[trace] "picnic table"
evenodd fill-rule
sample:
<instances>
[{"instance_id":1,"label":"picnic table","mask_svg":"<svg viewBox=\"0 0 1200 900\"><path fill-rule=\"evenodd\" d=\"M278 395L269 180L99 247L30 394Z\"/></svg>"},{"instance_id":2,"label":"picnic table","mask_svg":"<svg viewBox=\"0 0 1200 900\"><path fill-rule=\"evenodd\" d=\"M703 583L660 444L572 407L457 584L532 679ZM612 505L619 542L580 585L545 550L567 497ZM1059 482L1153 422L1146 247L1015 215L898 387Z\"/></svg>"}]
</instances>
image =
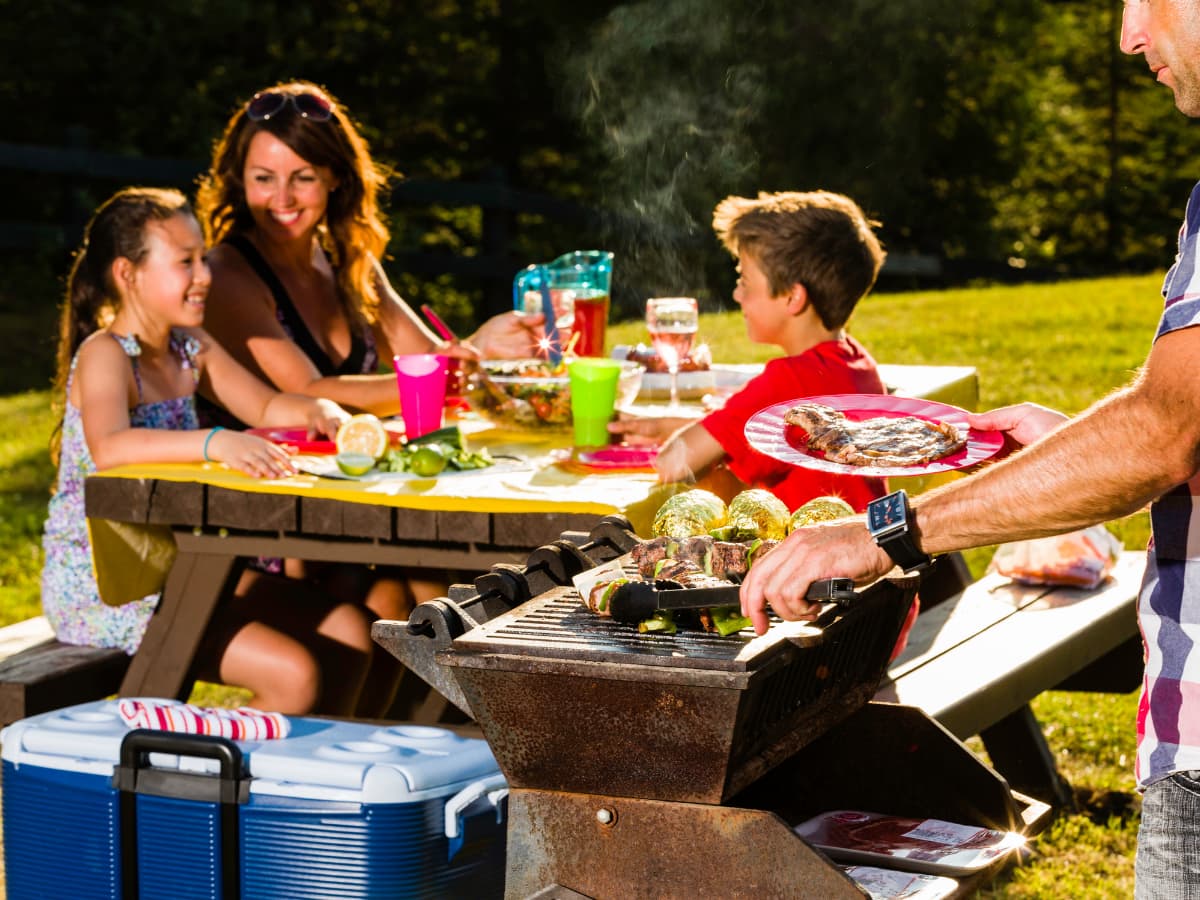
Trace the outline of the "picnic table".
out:
<instances>
[{"instance_id":1,"label":"picnic table","mask_svg":"<svg viewBox=\"0 0 1200 900\"><path fill-rule=\"evenodd\" d=\"M504 464L474 474L426 479L392 478L369 482L338 481L305 475L272 481L253 480L215 464L136 465L111 469L87 479L86 500L98 577L109 601L134 598L162 588L163 596L140 647L130 663L119 688L122 696L184 697L190 691L190 669L201 637L220 599L235 583L247 560L262 556L465 570L480 574L496 562L521 562L532 549L557 539L563 532L586 531L604 515L621 513L644 535L658 506L674 488L657 484L653 472L596 472L581 469L560 458L571 436L565 432L511 432L468 419L462 423L469 443L499 455L520 457L522 466ZM975 409L979 398L975 368L883 365L880 372L891 392ZM38 678L55 670L50 656L37 662Z\"/></svg>"},{"instance_id":2,"label":"picnic table","mask_svg":"<svg viewBox=\"0 0 1200 900\"><path fill-rule=\"evenodd\" d=\"M891 663L874 699L920 707L960 740L979 734L993 765L1015 789L1063 807L1072 805L1070 789L1061 777L1029 703L1044 691L1055 689L1130 692L1141 683L1142 647L1136 619L1136 601L1146 558L1144 551L1126 551L1120 556L1109 578L1093 589L1062 586L1020 584L993 572L917 617L904 651Z\"/></svg>"}]
</instances>

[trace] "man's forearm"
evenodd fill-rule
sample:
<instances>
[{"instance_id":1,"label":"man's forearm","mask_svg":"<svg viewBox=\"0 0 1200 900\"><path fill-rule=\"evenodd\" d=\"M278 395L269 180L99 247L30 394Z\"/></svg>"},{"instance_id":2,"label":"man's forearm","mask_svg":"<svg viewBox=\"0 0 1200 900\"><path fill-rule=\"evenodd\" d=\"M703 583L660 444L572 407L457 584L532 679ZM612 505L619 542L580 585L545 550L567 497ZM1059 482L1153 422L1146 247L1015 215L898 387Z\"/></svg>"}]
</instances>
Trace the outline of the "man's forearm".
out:
<instances>
[{"instance_id":1,"label":"man's forearm","mask_svg":"<svg viewBox=\"0 0 1200 900\"><path fill-rule=\"evenodd\" d=\"M1138 383L1113 395L1015 455L968 478L914 500L919 545L927 552L934 553L1061 533L1130 514L1185 479L1191 428L1176 420L1153 399L1144 383Z\"/></svg>"}]
</instances>

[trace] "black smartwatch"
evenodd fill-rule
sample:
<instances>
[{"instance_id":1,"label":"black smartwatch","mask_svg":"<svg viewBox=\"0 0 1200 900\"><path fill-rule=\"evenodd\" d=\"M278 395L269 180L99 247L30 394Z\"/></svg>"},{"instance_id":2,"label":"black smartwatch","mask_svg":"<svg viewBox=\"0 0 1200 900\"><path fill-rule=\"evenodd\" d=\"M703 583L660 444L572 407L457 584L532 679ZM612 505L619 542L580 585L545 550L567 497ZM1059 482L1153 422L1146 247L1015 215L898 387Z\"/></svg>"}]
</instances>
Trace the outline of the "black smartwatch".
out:
<instances>
[{"instance_id":1,"label":"black smartwatch","mask_svg":"<svg viewBox=\"0 0 1200 900\"><path fill-rule=\"evenodd\" d=\"M899 490L870 502L867 507L867 526L870 534L875 541L905 573L926 569L932 562L932 558L917 548L912 532L912 515L905 490Z\"/></svg>"}]
</instances>

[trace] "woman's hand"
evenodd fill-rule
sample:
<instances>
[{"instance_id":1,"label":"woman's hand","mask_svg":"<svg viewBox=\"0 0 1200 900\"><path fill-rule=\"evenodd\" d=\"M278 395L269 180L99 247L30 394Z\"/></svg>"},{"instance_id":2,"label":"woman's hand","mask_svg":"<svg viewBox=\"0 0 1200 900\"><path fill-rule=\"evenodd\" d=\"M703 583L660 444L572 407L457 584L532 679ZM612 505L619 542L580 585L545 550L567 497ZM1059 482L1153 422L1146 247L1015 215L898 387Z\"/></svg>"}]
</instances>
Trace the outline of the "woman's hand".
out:
<instances>
[{"instance_id":1,"label":"woman's hand","mask_svg":"<svg viewBox=\"0 0 1200 900\"><path fill-rule=\"evenodd\" d=\"M286 450L270 441L252 434L230 430L222 429L207 435L205 451L208 459L221 462L249 476L260 478L273 478L286 477L296 473Z\"/></svg>"},{"instance_id":2,"label":"woman's hand","mask_svg":"<svg viewBox=\"0 0 1200 900\"><path fill-rule=\"evenodd\" d=\"M538 343L543 334L544 317L541 313L521 314L512 311L489 318L466 342L476 350L482 358L529 358L538 356Z\"/></svg>"},{"instance_id":3,"label":"woman's hand","mask_svg":"<svg viewBox=\"0 0 1200 900\"><path fill-rule=\"evenodd\" d=\"M334 438L340 425L350 418L350 414L336 403L324 398L314 398L311 404L311 410L306 420L307 438L323 437Z\"/></svg>"}]
</instances>

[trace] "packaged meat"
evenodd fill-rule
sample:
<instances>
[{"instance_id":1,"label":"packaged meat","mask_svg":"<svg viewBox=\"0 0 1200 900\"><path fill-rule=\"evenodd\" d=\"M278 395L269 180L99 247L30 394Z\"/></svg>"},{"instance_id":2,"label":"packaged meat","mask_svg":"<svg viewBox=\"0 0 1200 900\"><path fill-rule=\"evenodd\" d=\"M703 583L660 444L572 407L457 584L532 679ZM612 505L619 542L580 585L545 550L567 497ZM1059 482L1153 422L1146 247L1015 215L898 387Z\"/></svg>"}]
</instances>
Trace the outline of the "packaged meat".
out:
<instances>
[{"instance_id":1,"label":"packaged meat","mask_svg":"<svg viewBox=\"0 0 1200 900\"><path fill-rule=\"evenodd\" d=\"M1123 548L1123 544L1102 525L1095 525L1085 529L1051 537L1004 544L997 549L988 569L1021 583L1076 586L1088 589L1095 588L1108 577Z\"/></svg>"},{"instance_id":2,"label":"packaged meat","mask_svg":"<svg viewBox=\"0 0 1200 900\"><path fill-rule=\"evenodd\" d=\"M855 810L839 810L823 813L797 826L795 830L800 836L838 861L869 864L934 875L968 875L990 866L1024 845L1025 839L1020 833L994 830L976 825L955 823L934 819L919 819Z\"/></svg>"},{"instance_id":3,"label":"packaged meat","mask_svg":"<svg viewBox=\"0 0 1200 900\"><path fill-rule=\"evenodd\" d=\"M949 877L907 872L871 866L856 865L840 867L873 900L943 900L956 890L958 883Z\"/></svg>"}]
</instances>

